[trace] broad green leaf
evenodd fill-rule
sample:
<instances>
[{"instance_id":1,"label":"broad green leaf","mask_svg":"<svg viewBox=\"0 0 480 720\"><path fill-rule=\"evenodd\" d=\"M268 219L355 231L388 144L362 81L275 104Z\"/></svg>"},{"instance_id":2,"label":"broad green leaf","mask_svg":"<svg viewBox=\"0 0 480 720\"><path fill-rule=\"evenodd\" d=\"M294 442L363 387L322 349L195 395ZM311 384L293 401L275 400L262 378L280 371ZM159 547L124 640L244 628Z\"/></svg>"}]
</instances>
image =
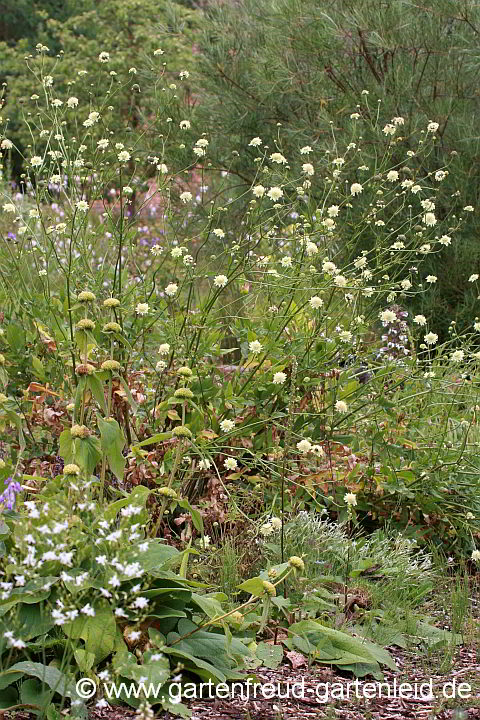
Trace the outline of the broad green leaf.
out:
<instances>
[{"instance_id":1,"label":"broad green leaf","mask_svg":"<svg viewBox=\"0 0 480 720\"><path fill-rule=\"evenodd\" d=\"M192 593L192 601L196 603L209 618L212 619L216 617L219 617L224 614L224 611L221 604L218 599L211 595L200 595L196 593Z\"/></svg>"},{"instance_id":2,"label":"broad green leaf","mask_svg":"<svg viewBox=\"0 0 480 720\"><path fill-rule=\"evenodd\" d=\"M102 456L100 441L96 436L91 435L85 438L76 438L74 442L75 449L74 454L75 461L85 472L88 478L92 475L96 467Z\"/></svg>"},{"instance_id":3,"label":"broad green leaf","mask_svg":"<svg viewBox=\"0 0 480 720\"><path fill-rule=\"evenodd\" d=\"M98 663L105 658L113 651L116 633L116 623L111 608L105 606L95 609L95 617L85 616L78 617L71 623L63 625L62 628L66 636L72 639L83 639L85 642L85 651L94 655L96 663Z\"/></svg>"},{"instance_id":4,"label":"broad green leaf","mask_svg":"<svg viewBox=\"0 0 480 720\"><path fill-rule=\"evenodd\" d=\"M257 658L261 660L264 666L272 669L276 669L282 661L283 657L283 649L280 645L275 645L262 642L257 645L256 652Z\"/></svg>"},{"instance_id":5,"label":"broad green leaf","mask_svg":"<svg viewBox=\"0 0 480 720\"><path fill-rule=\"evenodd\" d=\"M10 667L6 673L22 673L37 678L53 690L63 697L68 697L71 699L80 701L80 705L83 705L81 698L77 695L74 682L70 681L68 677L54 666L47 666L43 664L29 661L25 661L17 663Z\"/></svg>"},{"instance_id":6,"label":"broad green leaf","mask_svg":"<svg viewBox=\"0 0 480 720\"><path fill-rule=\"evenodd\" d=\"M45 382L46 381L45 370L43 363L38 357L32 355L32 364L35 375L41 380Z\"/></svg>"},{"instance_id":7,"label":"broad green leaf","mask_svg":"<svg viewBox=\"0 0 480 720\"><path fill-rule=\"evenodd\" d=\"M263 584L263 580L259 577L251 578L237 586L239 589L251 594L256 597L259 597L264 594L265 590Z\"/></svg>"},{"instance_id":8,"label":"broad green leaf","mask_svg":"<svg viewBox=\"0 0 480 720\"><path fill-rule=\"evenodd\" d=\"M102 449L106 454L109 465L111 470L117 478L119 482L123 482L125 464L126 460L122 453L125 443L123 432L117 421L111 418L107 420L98 417L97 422L101 437L101 445Z\"/></svg>"},{"instance_id":9,"label":"broad green leaf","mask_svg":"<svg viewBox=\"0 0 480 720\"><path fill-rule=\"evenodd\" d=\"M182 508L187 510L191 515L193 524L196 530L203 535L204 531L204 527L203 518L200 512L196 509L191 506L187 499L178 501L178 506Z\"/></svg>"},{"instance_id":10,"label":"broad green leaf","mask_svg":"<svg viewBox=\"0 0 480 720\"><path fill-rule=\"evenodd\" d=\"M135 444L132 448L139 448L162 442L171 438L173 434L170 432L165 432L161 433L158 433L140 442Z\"/></svg>"},{"instance_id":11,"label":"broad green leaf","mask_svg":"<svg viewBox=\"0 0 480 720\"><path fill-rule=\"evenodd\" d=\"M177 549L172 546L166 544L160 540L150 540L148 549L144 552L139 551L137 545L134 546L128 550L125 562L130 561L138 561L144 571L152 571L154 575L156 570L160 570L172 560L181 554Z\"/></svg>"},{"instance_id":12,"label":"broad green leaf","mask_svg":"<svg viewBox=\"0 0 480 720\"><path fill-rule=\"evenodd\" d=\"M131 494L126 497L116 501L110 504L105 511L105 519L112 520L122 508L130 504L145 506L147 498L151 491L146 486L138 485L133 490Z\"/></svg>"},{"instance_id":13,"label":"broad green leaf","mask_svg":"<svg viewBox=\"0 0 480 720\"><path fill-rule=\"evenodd\" d=\"M74 655L77 665L81 672L86 674L91 670L94 665L95 661L95 654L87 651L81 648L76 648L74 651Z\"/></svg>"},{"instance_id":14,"label":"broad green leaf","mask_svg":"<svg viewBox=\"0 0 480 720\"><path fill-rule=\"evenodd\" d=\"M21 684L20 693L20 702L26 704L35 705L44 710L50 703L52 698L52 690L47 688L42 682L35 678L28 678Z\"/></svg>"},{"instance_id":15,"label":"broad green leaf","mask_svg":"<svg viewBox=\"0 0 480 720\"><path fill-rule=\"evenodd\" d=\"M104 386L100 378L96 374L92 374L86 377L86 387L91 390L92 395L95 399L102 411L107 415L107 406L105 397Z\"/></svg>"},{"instance_id":16,"label":"broad green leaf","mask_svg":"<svg viewBox=\"0 0 480 720\"><path fill-rule=\"evenodd\" d=\"M9 709L7 708L12 707L18 704L18 693L16 689L12 687L7 687L0 690L0 710Z\"/></svg>"},{"instance_id":17,"label":"broad green leaf","mask_svg":"<svg viewBox=\"0 0 480 720\"><path fill-rule=\"evenodd\" d=\"M10 347L15 353L19 353L25 350L25 346L26 342L25 333L24 329L19 325L11 323L8 326L6 330L6 338L8 343Z\"/></svg>"},{"instance_id":18,"label":"broad green leaf","mask_svg":"<svg viewBox=\"0 0 480 720\"><path fill-rule=\"evenodd\" d=\"M66 464L73 462L73 453L74 449L73 444L73 440L71 434L70 428L66 428L60 435L59 440L59 453L62 458Z\"/></svg>"}]
</instances>

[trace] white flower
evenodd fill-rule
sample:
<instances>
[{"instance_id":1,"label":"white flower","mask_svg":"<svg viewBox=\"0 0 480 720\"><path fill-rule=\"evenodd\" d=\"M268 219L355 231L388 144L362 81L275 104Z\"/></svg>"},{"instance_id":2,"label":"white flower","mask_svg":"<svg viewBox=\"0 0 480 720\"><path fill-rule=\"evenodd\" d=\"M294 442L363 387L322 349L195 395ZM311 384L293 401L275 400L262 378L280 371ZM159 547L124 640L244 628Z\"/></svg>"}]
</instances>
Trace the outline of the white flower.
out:
<instances>
[{"instance_id":1,"label":"white flower","mask_svg":"<svg viewBox=\"0 0 480 720\"><path fill-rule=\"evenodd\" d=\"M473 561L480 562L480 550L474 550L472 553L471 558Z\"/></svg>"},{"instance_id":2,"label":"white flower","mask_svg":"<svg viewBox=\"0 0 480 720\"><path fill-rule=\"evenodd\" d=\"M426 323L427 321L425 316L421 314L417 315L413 318L414 323L418 324L418 325L422 326L426 325Z\"/></svg>"},{"instance_id":3,"label":"white flower","mask_svg":"<svg viewBox=\"0 0 480 720\"><path fill-rule=\"evenodd\" d=\"M350 115L350 119L356 120L360 119L361 115L357 112L355 112Z\"/></svg>"},{"instance_id":4,"label":"white flower","mask_svg":"<svg viewBox=\"0 0 480 720\"><path fill-rule=\"evenodd\" d=\"M219 425L222 432L228 432L234 429L235 425L235 422L231 420L227 419L221 421Z\"/></svg>"},{"instance_id":5,"label":"white flower","mask_svg":"<svg viewBox=\"0 0 480 720\"><path fill-rule=\"evenodd\" d=\"M129 152L125 150L122 150L118 155L118 160L121 162L127 162L130 160L131 156Z\"/></svg>"},{"instance_id":6,"label":"white flower","mask_svg":"<svg viewBox=\"0 0 480 720\"><path fill-rule=\"evenodd\" d=\"M174 283L170 283L166 286L165 290L165 294L169 297L172 297L177 293L178 289L178 285Z\"/></svg>"},{"instance_id":7,"label":"white flower","mask_svg":"<svg viewBox=\"0 0 480 720\"><path fill-rule=\"evenodd\" d=\"M303 439L296 444L297 449L303 454L306 454L311 451L312 447L312 443L309 440Z\"/></svg>"},{"instance_id":8,"label":"white flower","mask_svg":"<svg viewBox=\"0 0 480 720\"><path fill-rule=\"evenodd\" d=\"M208 470L211 466L211 462L207 459L204 459L200 461L198 465L199 469L204 470Z\"/></svg>"},{"instance_id":9,"label":"white flower","mask_svg":"<svg viewBox=\"0 0 480 720\"><path fill-rule=\"evenodd\" d=\"M4 150L7 150L12 148L13 146L13 142L8 139L4 138L0 144L0 148Z\"/></svg>"},{"instance_id":10,"label":"white flower","mask_svg":"<svg viewBox=\"0 0 480 720\"><path fill-rule=\"evenodd\" d=\"M280 262L282 266L283 267L287 268L292 267L292 261L293 263L291 256L283 256Z\"/></svg>"},{"instance_id":11,"label":"white flower","mask_svg":"<svg viewBox=\"0 0 480 720\"><path fill-rule=\"evenodd\" d=\"M432 284L436 283L437 279L437 276L432 275L428 275L426 278L426 282Z\"/></svg>"},{"instance_id":12,"label":"white flower","mask_svg":"<svg viewBox=\"0 0 480 720\"><path fill-rule=\"evenodd\" d=\"M307 155L312 152L312 147L308 145L306 145L300 149L300 154L304 155L307 154Z\"/></svg>"},{"instance_id":13,"label":"white flower","mask_svg":"<svg viewBox=\"0 0 480 720\"><path fill-rule=\"evenodd\" d=\"M192 200L192 193L188 191L184 191L179 196L181 201L185 204L188 202Z\"/></svg>"},{"instance_id":14,"label":"white flower","mask_svg":"<svg viewBox=\"0 0 480 720\"><path fill-rule=\"evenodd\" d=\"M344 496L344 500L347 505L350 506L356 506L357 504L357 499L355 494L353 493L346 493Z\"/></svg>"},{"instance_id":15,"label":"white flower","mask_svg":"<svg viewBox=\"0 0 480 720\"><path fill-rule=\"evenodd\" d=\"M270 155L270 160L278 164L285 164L287 163L287 159L280 153L279 152L275 152Z\"/></svg>"},{"instance_id":16,"label":"white flower","mask_svg":"<svg viewBox=\"0 0 480 720\"><path fill-rule=\"evenodd\" d=\"M280 187L276 186L274 186L270 188L270 189L267 193L267 195L271 200L275 202L279 200L283 195L283 191Z\"/></svg>"},{"instance_id":17,"label":"white flower","mask_svg":"<svg viewBox=\"0 0 480 720\"><path fill-rule=\"evenodd\" d=\"M312 296L309 301L310 306L314 309L318 309L322 307L324 303L322 299L320 297L316 296Z\"/></svg>"},{"instance_id":18,"label":"white flower","mask_svg":"<svg viewBox=\"0 0 480 720\"><path fill-rule=\"evenodd\" d=\"M163 355L168 355L171 347L169 343L163 343L159 346L158 353L158 354Z\"/></svg>"},{"instance_id":19,"label":"white flower","mask_svg":"<svg viewBox=\"0 0 480 720\"><path fill-rule=\"evenodd\" d=\"M347 286L347 278L341 275L336 275L334 279L334 284L337 286L342 288Z\"/></svg>"},{"instance_id":20,"label":"white flower","mask_svg":"<svg viewBox=\"0 0 480 720\"><path fill-rule=\"evenodd\" d=\"M260 529L260 533L265 537L267 537L273 533L274 529L272 524L268 522L261 525Z\"/></svg>"},{"instance_id":21,"label":"white flower","mask_svg":"<svg viewBox=\"0 0 480 720\"><path fill-rule=\"evenodd\" d=\"M339 214L339 206L337 205L332 205L327 209L327 213L329 217L337 217Z\"/></svg>"},{"instance_id":22,"label":"white flower","mask_svg":"<svg viewBox=\"0 0 480 720\"><path fill-rule=\"evenodd\" d=\"M403 279L400 284L403 290L405 291L409 290L412 286L412 284L410 280L408 279Z\"/></svg>"},{"instance_id":23,"label":"white flower","mask_svg":"<svg viewBox=\"0 0 480 720\"><path fill-rule=\"evenodd\" d=\"M280 384L280 385L284 384L287 378L287 375L283 372L281 371L274 373L272 382L275 384Z\"/></svg>"},{"instance_id":24,"label":"white flower","mask_svg":"<svg viewBox=\"0 0 480 720\"><path fill-rule=\"evenodd\" d=\"M397 117L392 118L392 123L395 125L404 125L405 121L403 117L402 117L397 116Z\"/></svg>"},{"instance_id":25,"label":"white flower","mask_svg":"<svg viewBox=\"0 0 480 720\"><path fill-rule=\"evenodd\" d=\"M109 144L109 140L107 139L100 139L97 143L98 148L102 150L103 151L105 151Z\"/></svg>"},{"instance_id":26,"label":"white flower","mask_svg":"<svg viewBox=\"0 0 480 720\"><path fill-rule=\"evenodd\" d=\"M9 213L15 213L16 211L15 205L11 203L5 203L2 208L4 212Z\"/></svg>"},{"instance_id":27,"label":"white flower","mask_svg":"<svg viewBox=\"0 0 480 720\"><path fill-rule=\"evenodd\" d=\"M144 315L148 314L149 311L149 307L148 303L138 303L136 306L135 310L138 315Z\"/></svg>"},{"instance_id":28,"label":"white flower","mask_svg":"<svg viewBox=\"0 0 480 720\"><path fill-rule=\"evenodd\" d=\"M104 51L103 51L99 54L98 59L101 63L108 63L110 59L110 55L108 52Z\"/></svg>"},{"instance_id":29,"label":"white flower","mask_svg":"<svg viewBox=\"0 0 480 720\"><path fill-rule=\"evenodd\" d=\"M214 235L220 238L224 238L225 237L225 233L223 229L219 228L216 228L212 231Z\"/></svg>"},{"instance_id":30,"label":"white flower","mask_svg":"<svg viewBox=\"0 0 480 720\"><path fill-rule=\"evenodd\" d=\"M393 170L392 170L388 172L386 177L389 182L393 182L397 181L399 177L399 173L397 171Z\"/></svg>"},{"instance_id":31,"label":"white flower","mask_svg":"<svg viewBox=\"0 0 480 720\"><path fill-rule=\"evenodd\" d=\"M69 108L74 108L78 106L78 98L74 96L72 96L68 98L67 103L66 103Z\"/></svg>"},{"instance_id":32,"label":"white flower","mask_svg":"<svg viewBox=\"0 0 480 720\"><path fill-rule=\"evenodd\" d=\"M168 364L164 361L161 360L156 363L155 370L158 372L162 372L166 369L167 365Z\"/></svg>"},{"instance_id":33,"label":"white flower","mask_svg":"<svg viewBox=\"0 0 480 720\"><path fill-rule=\"evenodd\" d=\"M382 322L386 324L388 324L393 323L397 321L397 318L396 313L391 310L387 309L379 313L379 317Z\"/></svg>"},{"instance_id":34,"label":"white flower","mask_svg":"<svg viewBox=\"0 0 480 720\"><path fill-rule=\"evenodd\" d=\"M135 599L135 600L133 604L133 607L139 609L143 609L147 607L149 603L149 600L144 597L140 596Z\"/></svg>"},{"instance_id":35,"label":"white flower","mask_svg":"<svg viewBox=\"0 0 480 720\"><path fill-rule=\"evenodd\" d=\"M424 340L428 345L432 345L436 343L438 340L438 336L436 333L430 332L424 336Z\"/></svg>"},{"instance_id":36,"label":"white flower","mask_svg":"<svg viewBox=\"0 0 480 720\"><path fill-rule=\"evenodd\" d=\"M468 205L464 207L463 210L467 212L474 212L474 207L472 205Z\"/></svg>"},{"instance_id":37,"label":"white flower","mask_svg":"<svg viewBox=\"0 0 480 720\"><path fill-rule=\"evenodd\" d=\"M214 277L214 279L213 283L215 287L222 288L226 286L228 282L228 277L224 275L218 275Z\"/></svg>"},{"instance_id":38,"label":"white flower","mask_svg":"<svg viewBox=\"0 0 480 720\"><path fill-rule=\"evenodd\" d=\"M439 238L438 242L443 245L446 246L450 245L451 243L451 237L447 235L443 235Z\"/></svg>"},{"instance_id":39,"label":"white flower","mask_svg":"<svg viewBox=\"0 0 480 720\"><path fill-rule=\"evenodd\" d=\"M454 362L461 362L464 358L464 351L462 350L455 350L451 355L451 360Z\"/></svg>"},{"instance_id":40,"label":"white flower","mask_svg":"<svg viewBox=\"0 0 480 720\"><path fill-rule=\"evenodd\" d=\"M315 171L313 165L309 163L305 163L302 165L302 169L305 174L309 176L313 176Z\"/></svg>"},{"instance_id":41,"label":"white flower","mask_svg":"<svg viewBox=\"0 0 480 720\"><path fill-rule=\"evenodd\" d=\"M262 141L260 137L254 137L248 144L249 146L256 147L260 146L262 143Z\"/></svg>"},{"instance_id":42,"label":"white flower","mask_svg":"<svg viewBox=\"0 0 480 720\"><path fill-rule=\"evenodd\" d=\"M258 340L254 340L249 343L249 348L251 353L255 355L259 354L262 350L263 346L262 345Z\"/></svg>"},{"instance_id":43,"label":"white flower","mask_svg":"<svg viewBox=\"0 0 480 720\"><path fill-rule=\"evenodd\" d=\"M333 274L337 272L337 268L335 264L333 262L326 260L324 260L322 264L322 271L328 274Z\"/></svg>"},{"instance_id":44,"label":"white flower","mask_svg":"<svg viewBox=\"0 0 480 720\"><path fill-rule=\"evenodd\" d=\"M282 526L282 521L280 518L276 517L272 517L271 521L270 522L271 525L274 530L280 530Z\"/></svg>"},{"instance_id":45,"label":"white flower","mask_svg":"<svg viewBox=\"0 0 480 720\"><path fill-rule=\"evenodd\" d=\"M394 135L396 131L396 127L392 124L391 123L387 123L384 127L382 131L386 136L390 135Z\"/></svg>"},{"instance_id":46,"label":"white flower","mask_svg":"<svg viewBox=\"0 0 480 720\"><path fill-rule=\"evenodd\" d=\"M435 133L438 129L439 127L439 123L435 122L429 122L427 126L427 132Z\"/></svg>"},{"instance_id":47,"label":"white flower","mask_svg":"<svg viewBox=\"0 0 480 720\"><path fill-rule=\"evenodd\" d=\"M238 466L237 461L233 458L229 457L224 461L224 465L226 469L231 470L235 470Z\"/></svg>"},{"instance_id":48,"label":"white flower","mask_svg":"<svg viewBox=\"0 0 480 720\"><path fill-rule=\"evenodd\" d=\"M436 171L434 176L436 181L440 182L444 180L448 174L448 171L444 171L440 170L438 171Z\"/></svg>"},{"instance_id":49,"label":"white flower","mask_svg":"<svg viewBox=\"0 0 480 720\"><path fill-rule=\"evenodd\" d=\"M347 330L341 330L338 334L339 338L341 342L350 342L352 339L352 335L351 331Z\"/></svg>"},{"instance_id":50,"label":"white flower","mask_svg":"<svg viewBox=\"0 0 480 720\"><path fill-rule=\"evenodd\" d=\"M325 453L321 445L315 444L314 446L313 444L311 451L315 456L320 457L324 457Z\"/></svg>"},{"instance_id":51,"label":"white flower","mask_svg":"<svg viewBox=\"0 0 480 720\"><path fill-rule=\"evenodd\" d=\"M43 159L39 156L33 156L30 161L31 166L34 167L40 167L43 163Z\"/></svg>"},{"instance_id":52,"label":"white flower","mask_svg":"<svg viewBox=\"0 0 480 720\"><path fill-rule=\"evenodd\" d=\"M79 211L84 212L88 211L89 207L88 203L86 201L82 200L76 203L76 207Z\"/></svg>"},{"instance_id":53,"label":"white flower","mask_svg":"<svg viewBox=\"0 0 480 720\"><path fill-rule=\"evenodd\" d=\"M423 222L428 226L434 226L437 222L436 215L432 212L427 212L423 217Z\"/></svg>"},{"instance_id":54,"label":"white flower","mask_svg":"<svg viewBox=\"0 0 480 720\"><path fill-rule=\"evenodd\" d=\"M350 192L352 196L355 196L361 193L362 193L363 189L362 185L359 183L353 183L350 188Z\"/></svg>"},{"instance_id":55,"label":"white flower","mask_svg":"<svg viewBox=\"0 0 480 720\"><path fill-rule=\"evenodd\" d=\"M367 264L367 258L364 256L360 256L354 260L354 267L358 269L364 268Z\"/></svg>"},{"instance_id":56,"label":"white flower","mask_svg":"<svg viewBox=\"0 0 480 720\"><path fill-rule=\"evenodd\" d=\"M205 138L201 138L196 141L195 145L199 147L206 147L209 145L209 141Z\"/></svg>"},{"instance_id":57,"label":"white flower","mask_svg":"<svg viewBox=\"0 0 480 720\"><path fill-rule=\"evenodd\" d=\"M346 402L341 400L337 400L335 404L335 409L340 413L346 413L348 410L348 406Z\"/></svg>"},{"instance_id":58,"label":"white flower","mask_svg":"<svg viewBox=\"0 0 480 720\"><path fill-rule=\"evenodd\" d=\"M258 198L262 197L265 193L265 188L263 185L259 184L259 185L254 186L252 190L253 195Z\"/></svg>"},{"instance_id":59,"label":"white flower","mask_svg":"<svg viewBox=\"0 0 480 720\"><path fill-rule=\"evenodd\" d=\"M162 163L156 166L156 167L158 171L162 174L167 174L168 172L168 168L166 164Z\"/></svg>"},{"instance_id":60,"label":"white flower","mask_svg":"<svg viewBox=\"0 0 480 720\"><path fill-rule=\"evenodd\" d=\"M478 280L479 276L478 274L471 274L469 278L469 282L476 282L474 281Z\"/></svg>"},{"instance_id":61,"label":"white flower","mask_svg":"<svg viewBox=\"0 0 480 720\"><path fill-rule=\"evenodd\" d=\"M179 125L180 127L180 129L185 130L190 129L191 125L190 121L186 120L182 120Z\"/></svg>"}]
</instances>

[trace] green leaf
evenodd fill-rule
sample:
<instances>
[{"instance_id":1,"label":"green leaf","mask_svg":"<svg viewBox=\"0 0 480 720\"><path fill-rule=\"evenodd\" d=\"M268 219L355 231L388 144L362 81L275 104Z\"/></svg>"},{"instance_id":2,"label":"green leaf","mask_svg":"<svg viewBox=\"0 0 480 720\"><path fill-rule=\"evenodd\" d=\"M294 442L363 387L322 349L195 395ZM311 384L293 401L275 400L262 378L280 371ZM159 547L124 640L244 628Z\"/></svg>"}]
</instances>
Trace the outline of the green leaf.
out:
<instances>
[{"instance_id":1,"label":"green leaf","mask_svg":"<svg viewBox=\"0 0 480 720\"><path fill-rule=\"evenodd\" d=\"M7 688L0 690L0 710L9 709L7 708L12 707L18 704L18 693L16 689L12 687L7 687Z\"/></svg>"},{"instance_id":2,"label":"green leaf","mask_svg":"<svg viewBox=\"0 0 480 720\"><path fill-rule=\"evenodd\" d=\"M210 619L217 617L219 617L224 614L224 611L221 604L214 596L210 595L200 595L196 593L192 593L191 597L193 602L195 602Z\"/></svg>"},{"instance_id":3,"label":"green leaf","mask_svg":"<svg viewBox=\"0 0 480 720\"><path fill-rule=\"evenodd\" d=\"M60 435L59 440L59 454L62 458L66 464L72 463L73 457L73 440L71 436L70 428L66 428Z\"/></svg>"},{"instance_id":4,"label":"green leaf","mask_svg":"<svg viewBox=\"0 0 480 720\"><path fill-rule=\"evenodd\" d=\"M87 651L81 648L76 648L74 651L74 656L79 669L83 673L88 673L92 668L95 662L95 654Z\"/></svg>"},{"instance_id":5,"label":"green leaf","mask_svg":"<svg viewBox=\"0 0 480 720\"><path fill-rule=\"evenodd\" d=\"M104 413L107 414L107 407L104 390L104 386L101 380L94 374L93 374L86 377L86 387L90 389L92 395Z\"/></svg>"},{"instance_id":6,"label":"green leaf","mask_svg":"<svg viewBox=\"0 0 480 720\"><path fill-rule=\"evenodd\" d=\"M88 477L92 475L96 467L102 456L100 441L96 436L91 435L85 438L76 438L74 442L75 448L74 458L76 463L83 469Z\"/></svg>"},{"instance_id":7,"label":"green leaf","mask_svg":"<svg viewBox=\"0 0 480 720\"><path fill-rule=\"evenodd\" d=\"M389 653L379 646L366 640L355 638L348 634L322 625L314 620L305 620L290 626L289 632L304 638L314 645L321 661L331 660L333 664L341 666L350 665L357 662L378 663L386 666L393 670L397 669L395 663ZM332 658L332 646L336 656Z\"/></svg>"},{"instance_id":8,"label":"green leaf","mask_svg":"<svg viewBox=\"0 0 480 720\"><path fill-rule=\"evenodd\" d=\"M70 699L80 701L80 706L83 706L82 699L76 694L75 683L70 681L67 676L55 667L28 661L17 663L10 667L6 674L22 672L24 674L37 678L44 683L54 691L63 697L69 697Z\"/></svg>"},{"instance_id":9,"label":"green leaf","mask_svg":"<svg viewBox=\"0 0 480 720\"><path fill-rule=\"evenodd\" d=\"M137 561L145 572L153 571L153 575L157 571L162 569L166 565L174 558L178 557L181 553L173 546L167 545L160 540L150 540L148 550L144 552L140 552L136 545L128 550L124 562Z\"/></svg>"},{"instance_id":10,"label":"green leaf","mask_svg":"<svg viewBox=\"0 0 480 720\"><path fill-rule=\"evenodd\" d=\"M6 330L6 338L9 345L12 350L16 353L19 353L25 350L26 339L24 329L19 325L13 324L9 324Z\"/></svg>"},{"instance_id":11,"label":"green leaf","mask_svg":"<svg viewBox=\"0 0 480 720\"><path fill-rule=\"evenodd\" d=\"M271 669L276 669L282 661L283 657L283 648L278 645L274 645L262 642L257 645L256 651L256 655L258 659L262 660L263 665Z\"/></svg>"},{"instance_id":12,"label":"green leaf","mask_svg":"<svg viewBox=\"0 0 480 720\"><path fill-rule=\"evenodd\" d=\"M191 514L192 522L196 530L202 534L203 537L204 529L203 518L201 514L198 510L193 508L187 500L178 500L178 506L186 510Z\"/></svg>"},{"instance_id":13,"label":"green leaf","mask_svg":"<svg viewBox=\"0 0 480 720\"><path fill-rule=\"evenodd\" d=\"M130 504L140 504L145 507L147 498L151 491L146 486L138 485L133 490L131 494L126 497L116 501L110 504L105 511L104 515L106 520L110 520L114 519L120 510Z\"/></svg>"},{"instance_id":14,"label":"green leaf","mask_svg":"<svg viewBox=\"0 0 480 720\"><path fill-rule=\"evenodd\" d=\"M123 432L117 421L113 419L105 420L98 416L97 421L101 437L101 445L102 449L106 454L109 465L111 470L114 474L119 482L123 482L125 464L126 460L122 453L125 443Z\"/></svg>"},{"instance_id":15,"label":"green leaf","mask_svg":"<svg viewBox=\"0 0 480 720\"><path fill-rule=\"evenodd\" d=\"M116 623L111 608L104 606L94 609L96 613L94 617L78 617L71 623L63 625L62 628L66 636L72 639L84 639L86 652L94 655L96 663L98 663L105 658L113 651L116 633Z\"/></svg>"},{"instance_id":16,"label":"green leaf","mask_svg":"<svg viewBox=\"0 0 480 720\"><path fill-rule=\"evenodd\" d=\"M259 597L263 595L265 591L263 584L263 580L259 577L255 577L249 579L241 584L237 586L240 590L247 592L256 597Z\"/></svg>"},{"instance_id":17,"label":"green leaf","mask_svg":"<svg viewBox=\"0 0 480 720\"><path fill-rule=\"evenodd\" d=\"M52 697L52 690L46 688L44 684L35 678L29 678L22 683L20 690L20 701L25 704L37 706L43 710L50 704Z\"/></svg>"},{"instance_id":18,"label":"green leaf","mask_svg":"<svg viewBox=\"0 0 480 720\"><path fill-rule=\"evenodd\" d=\"M164 432L162 433L158 433L132 446L132 449L139 448L162 442L171 438L173 433L169 432Z\"/></svg>"},{"instance_id":19,"label":"green leaf","mask_svg":"<svg viewBox=\"0 0 480 720\"><path fill-rule=\"evenodd\" d=\"M38 357L32 355L32 364L35 375L40 379L45 382L46 380L45 371L43 363Z\"/></svg>"}]
</instances>

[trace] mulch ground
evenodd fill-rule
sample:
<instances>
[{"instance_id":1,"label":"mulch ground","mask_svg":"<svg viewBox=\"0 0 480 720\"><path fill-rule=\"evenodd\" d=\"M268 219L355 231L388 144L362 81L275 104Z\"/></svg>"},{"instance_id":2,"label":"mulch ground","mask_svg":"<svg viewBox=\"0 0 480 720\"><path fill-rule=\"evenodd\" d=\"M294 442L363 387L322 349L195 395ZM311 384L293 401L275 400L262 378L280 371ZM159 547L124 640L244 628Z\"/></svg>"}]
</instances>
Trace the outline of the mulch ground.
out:
<instances>
[{"instance_id":1,"label":"mulch ground","mask_svg":"<svg viewBox=\"0 0 480 720\"><path fill-rule=\"evenodd\" d=\"M384 682L389 684L393 695L394 679L399 687L400 683L417 683L417 697L397 697L383 697L364 699L362 689L365 681L359 681L358 700L355 696L355 688L351 686L350 699L346 699L348 683L352 683L352 678L342 676L332 670L319 666L294 670L289 664L283 664L277 670L259 669L255 674L261 683L271 683L281 691L269 700L260 697L242 700L238 690L234 699L223 700L206 698L187 703L192 711L192 720L282 720L287 717L296 720L310 720L314 718L329 720L401 720L409 719L422 720L433 718L439 720L480 720L480 651L473 647L462 647L457 650L452 659L451 670L444 674L432 674L428 667L433 661L401 651L393 651L399 670L395 672L386 671ZM91 709L91 720L127 720L136 716L133 711L119 707L103 710ZM315 691L318 683L335 683L336 692L340 694L340 683L343 688L344 699L331 699L321 705L316 699ZM454 680L458 689L459 683L469 683L472 697L451 699L443 697L443 689L450 695ZM304 678L303 698L285 698L288 688ZM419 687L420 683L429 683L431 678L433 686L433 699L426 699L427 688L421 693ZM161 713L158 717L164 720L174 720L174 716L169 713ZM467 689L464 684L461 689L466 693ZM324 693L324 685L319 692Z\"/></svg>"}]
</instances>

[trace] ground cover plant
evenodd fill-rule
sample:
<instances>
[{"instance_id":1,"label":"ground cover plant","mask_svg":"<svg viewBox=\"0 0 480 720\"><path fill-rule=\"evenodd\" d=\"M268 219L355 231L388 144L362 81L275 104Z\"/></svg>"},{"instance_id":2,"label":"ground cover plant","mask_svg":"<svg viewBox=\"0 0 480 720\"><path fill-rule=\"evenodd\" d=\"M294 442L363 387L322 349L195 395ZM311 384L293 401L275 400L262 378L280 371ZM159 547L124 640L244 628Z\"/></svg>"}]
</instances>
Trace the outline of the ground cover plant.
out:
<instances>
[{"instance_id":1,"label":"ground cover plant","mask_svg":"<svg viewBox=\"0 0 480 720\"><path fill-rule=\"evenodd\" d=\"M307 141L285 150L282 126L266 146L259 132L231 152L227 170L209 159L218 139L198 122L189 82L195 59L180 65L161 47L149 48L144 67L122 67L110 45L73 72L67 55L53 55L42 42L25 62L38 87L10 121L9 86L5 89L1 128L0 369L1 708L28 709L54 720L65 707L72 717L87 717L77 680L153 683L162 688L157 698L118 696L148 717L151 705L188 716L188 708L171 689L182 677L221 683L282 662L284 650L364 678L396 667L388 647L414 647L419 653L454 647L472 635L464 592L459 584L450 628L438 628L422 608L448 564L462 568L463 581L478 568L480 503L478 496L479 318L460 330L453 321L442 341L434 317L408 311L411 302L436 286L430 258L451 250L475 209L452 191L446 204L441 183L455 181L453 169L437 161L438 121L412 126L404 116L385 116L366 94L343 112L348 134L338 139L333 125L321 151ZM251 183L237 183L237 163L250 156ZM148 104L134 101L148 82ZM101 691L93 701L100 709L108 704ZM466 279L477 292L478 274Z\"/></svg>"}]
</instances>

